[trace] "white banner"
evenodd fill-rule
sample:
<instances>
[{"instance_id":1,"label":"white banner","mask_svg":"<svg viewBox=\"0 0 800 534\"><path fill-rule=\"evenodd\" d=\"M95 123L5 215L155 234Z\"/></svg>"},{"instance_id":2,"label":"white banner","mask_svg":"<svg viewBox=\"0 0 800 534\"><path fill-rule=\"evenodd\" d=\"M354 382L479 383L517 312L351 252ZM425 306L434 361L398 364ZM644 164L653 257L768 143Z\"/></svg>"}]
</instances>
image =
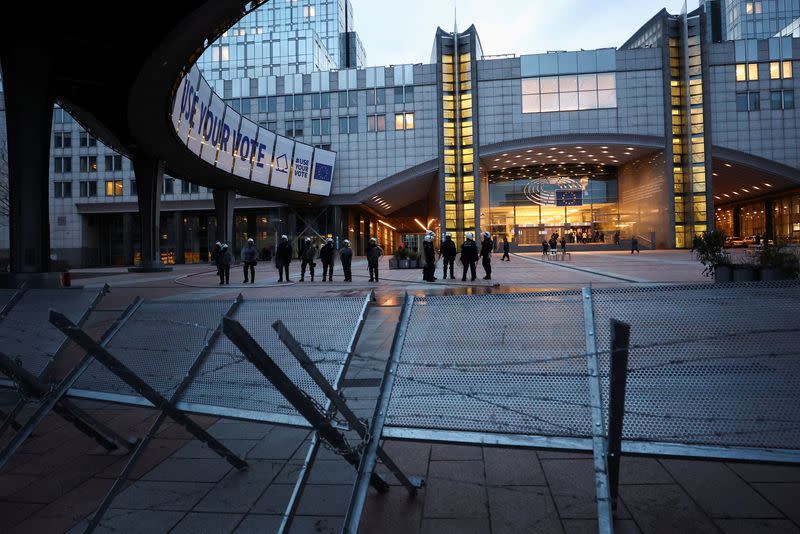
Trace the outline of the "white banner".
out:
<instances>
[{"instance_id":1,"label":"white banner","mask_svg":"<svg viewBox=\"0 0 800 534\"><path fill-rule=\"evenodd\" d=\"M188 96L188 76L184 76L181 80L178 90L175 96L175 100L173 104L172 117L172 122L176 132L179 132L180 123L182 118L182 112L186 106L186 100Z\"/></svg>"},{"instance_id":2,"label":"white banner","mask_svg":"<svg viewBox=\"0 0 800 534\"><path fill-rule=\"evenodd\" d=\"M185 79L185 84L183 90L175 101L175 106L180 108L178 114L180 121L178 128L178 136L181 142L185 144L187 141L190 125L194 121L194 117L199 113L199 106L198 85L200 78L200 70L194 66Z\"/></svg>"},{"instance_id":3,"label":"white banner","mask_svg":"<svg viewBox=\"0 0 800 534\"><path fill-rule=\"evenodd\" d=\"M300 143L295 143L291 184L290 190L308 193L310 176L313 151L313 147Z\"/></svg>"},{"instance_id":4,"label":"white banner","mask_svg":"<svg viewBox=\"0 0 800 534\"><path fill-rule=\"evenodd\" d=\"M252 175L252 180L265 185L269 184L269 175L276 135L270 131L259 127L258 132L258 145L255 150L255 154Z\"/></svg>"},{"instance_id":5,"label":"white banner","mask_svg":"<svg viewBox=\"0 0 800 534\"><path fill-rule=\"evenodd\" d=\"M335 162L336 153L318 148L314 149L314 162L311 173L311 178L310 193L316 195L329 196L331 191L332 180Z\"/></svg>"},{"instance_id":6,"label":"white banner","mask_svg":"<svg viewBox=\"0 0 800 534\"><path fill-rule=\"evenodd\" d=\"M228 172L232 172L233 164L233 147L234 143L233 134L239 130L241 120L241 116L228 106L226 106L223 121L219 145L219 152L217 157L216 166L222 170Z\"/></svg>"},{"instance_id":7,"label":"white banner","mask_svg":"<svg viewBox=\"0 0 800 534\"><path fill-rule=\"evenodd\" d=\"M208 110L201 129L202 135L202 145L201 158L211 164L215 163L224 123L225 105L222 99L215 93L214 93Z\"/></svg>"},{"instance_id":8,"label":"white banner","mask_svg":"<svg viewBox=\"0 0 800 534\"><path fill-rule=\"evenodd\" d=\"M287 189L289 184L289 177L291 164L293 156L294 141L290 139L277 135L276 139L270 185L282 189Z\"/></svg>"},{"instance_id":9,"label":"white banner","mask_svg":"<svg viewBox=\"0 0 800 534\"><path fill-rule=\"evenodd\" d=\"M202 133L201 129L206 117L211 98L212 91L208 83L201 77L199 84L198 97L196 107L196 112L193 116L194 121L190 120L187 147L194 153L199 156L202 148L201 141Z\"/></svg>"},{"instance_id":10,"label":"white banner","mask_svg":"<svg viewBox=\"0 0 800 534\"><path fill-rule=\"evenodd\" d=\"M234 144L236 151L236 155L234 159L234 165L233 174L249 180L252 165L254 152L257 147L257 143L256 139L258 130L258 126L251 121L243 117L241 123L239 130L233 133Z\"/></svg>"}]
</instances>

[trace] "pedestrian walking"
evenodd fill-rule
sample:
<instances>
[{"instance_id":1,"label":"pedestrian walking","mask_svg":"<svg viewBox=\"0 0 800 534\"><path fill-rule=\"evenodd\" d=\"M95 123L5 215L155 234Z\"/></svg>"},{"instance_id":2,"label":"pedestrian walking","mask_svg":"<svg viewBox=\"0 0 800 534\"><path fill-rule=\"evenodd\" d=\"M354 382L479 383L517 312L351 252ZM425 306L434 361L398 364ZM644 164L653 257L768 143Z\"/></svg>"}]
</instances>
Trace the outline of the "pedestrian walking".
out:
<instances>
[{"instance_id":1,"label":"pedestrian walking","mask_svg":"<svg viewBox=\"0 0 800 534\"><path fill-rule=\"evenodd\" d=\"M332 282L333 274L333 265L335 248L334 247L334 243L332 238L327 238L325 244L320 251L319 256L322 262L323 270L323 281L327 281Z\"/></svg>"},{"instance_id":2,"label":"pedestrian walking","mask_svg":"<svg viewBox=\"0 0 800 534\"><path fill-rule=\"evenodd\" d=\"M447 279L448 267L449 267L450 278L454 280L454 263L457 253L456 246L452 239L452 234L448 231L445 235L445 239L440 248L440 252L443 260L443 279Z\"/></svg>"},{"instance_id":3,"label":"pedestrian walking","mask_svg":"<svg viewBox=\"0 0 800 534\"><path fill-rule=\"evenodd\" d=\"M560 242L562 254L565 254L566 252L566 245L567 243L565 237L562 236L560 240Z\"/></svg>"},{"instance_id":4,"label":"pedestrian walking","mask_svg":"<svg viewBox=\"0 0 800 534\"><path fill-rule=\"evenodd\" d=\"M547 255L549 250L549 246L548 241L543 239L542 244L542 253L545 257Z\"/></svg>"},{"instance_id":5,"label":"pedestrian walking","mask_svg":"<svg viewBox=\"0 0 800 534\"><path fill-rule=\"evenodd\" d=\"M476 280L476 264L479 256L477 245L474 240L474 234L471 232L466 232L465 236L465 240L461 247L461 255L460 259L463 266L462 281L466 281L467 271L469 270L471 274L471 281Z\"/></svg>"},{"instance_id":6,"label":"pedestrian walking","mask_svg":"<svg viewBox=\"0 0 800 534\"><path fill-rule=\"evenodd\" d=\"M494 246L492 239L489 232L484 232L482 244L480 252L480 256L482 259L482 263L485 273L484 280L491 280L491 274L492 270L491 265L491 257Z\"/></svg>"},{"instance_id":7,"label":"pedestrian walking","mask_svg":"<svg viewBox=\"0 0 800 534\"><path fill-rule=\"evenodd\" d=\"M233 260L232 254L230 252L227 244L221 244L220 250L216 257L220 281L220 285L229 284L230 272L230 266Z\"/></svg>"},{"instance_id":8,"label":"pedestrian walking","mask_svg":"<svg viewBox=\"0 0 800 534\"><path fill-rule=\"evenodd\" d=\"M243 264L243 270L244 278L243 283L248 283L248 270L249 274L250 283L254 283L255 279L255 267L257 264L257 259L258 251L255 246L254 240L250 237L247 241L246 245L242 250L241 256Z\"/></svg>"},{"instance_id":9,"label":"pedestrian walking","mask_svg":"<svg viewBox=\"0 0 800 534\"><path fill-rule=\"evenodd\" d=\"M352 276L351 267L353 252L350 246L350 242L347 238L343 242L343 248L339 251L340 259L344 275L344 282L352 282ZM312 275L312 281L313 279L313 273Z\"/></svg>"},{"instance_id":10,"label":"pedestrian walking","mask_svg":"<svg viewBox=\"0 0 800 534\"><path fill-rule=\"evenodd\" d=\"M433 245L434 233L430 232L424 236L423 251L425 264L423 271L423 280L429 282L434 282L438 279L434 276L436 260L435 255L435 250Z\"/></svg>"},{"instance_id":11,"label":"pedestrian walking","mask_svg":"<svg viewBox=\"0 0 800 534\"><path fill-rule=\"evenodd\" d=\"M382 248L378 246L376 238L372 237L370 240L366 252L370 277L370 282L379 282L379 259L383 254Z\"/></svg>"},{"instance_id":12,"label":"pedestrian walking","mask_svg":"<svg viewBox=\"0 0 800 534\"><path fill-rule=\"evenodd\" d=\"M639 248L639 244L638 240L636 236L633 236L631 242L631 254L635 254L634 253L638 254L640 253Z\"/></svg>"},{"instance_id":13,"label":"pedestrian walking","mask_svg":"<svg viewBox=\"0 0 800 534\"><path fill-rule=\"evenodd\" d=\"M503 256L501 257L501 261L510 261L509 251L510 249L510 245L507 236L503 236Z\"/></svg>"},{"instance_id":14,"label":"pedestrian walking","mask_svg":"<svg viewBox=\"0 0 800 534\"><path fill-rule=\"evenodd\" d=\"M286 282L290 282L289 273L289 266L292 256L292 248L286 235L282 235L275 254L275 260L276 266L279 272L279 282L283 282L284 276L285 275Z\"/></svg>"},{"instance_id":15,"label":"pedestrian walking","mask_svg":"<svg viewBox=\"0 0 800 534\"><path fill-rule=\"evenodd\" d=\"M301 246L301 250L300 254L301 258L301 275L300 282L305 281L305 277L306 267L309 270L311 283L314 281L315 271L315 267L316 265L314 261L316 254L316 249L312 244L310 237L306 237Z\"/></svg>"},{"instance_id":16,"label":"pedestrian walking","mask_svg":"<svg viewBox=\"0 0 800 534\"><path fill-rule=\"evenodd\" d=\"M613 239L613 244L619 246L620 244L620 232L618 231L617 230L614 234Z\"/></svg>"}]
</instances>

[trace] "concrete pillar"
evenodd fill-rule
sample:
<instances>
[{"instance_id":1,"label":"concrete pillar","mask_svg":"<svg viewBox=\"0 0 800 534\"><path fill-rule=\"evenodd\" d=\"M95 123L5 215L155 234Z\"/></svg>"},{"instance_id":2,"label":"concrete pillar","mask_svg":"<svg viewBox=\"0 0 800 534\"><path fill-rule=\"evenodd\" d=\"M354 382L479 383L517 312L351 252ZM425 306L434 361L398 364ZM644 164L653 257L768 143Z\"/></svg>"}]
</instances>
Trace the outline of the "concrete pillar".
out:
<instances>
[{"instance_id":1,"label":"concrete pillar","mask_svg":"<svg viewBox=\"0 0 800 534\"><path fill-rule=\"evenodd\" d=\"M137 196L141 228L141 264L128 269L133 272L170 271L171 267L163 265L160 258L160 206L163 184L164 162L154 158L141 155L133 158L133 166L137 187Z\"/></svg>"},{"instance_id":2,"label":"concrete pillar","mask_svg":"<svg viewBox=\"0 0 800 534\"><path fill-rule=\"evenodd\" d=\"M733 235L739 237L745 237L741 235L741 207L737 205L733 209Z\"/></svg>"},{"instance_id":3,"label":"concrete pillar","mask_svg":"<svg viewBox=\"0 0 800 534\"><path fill-rule=\"evenodd\" d=\"M185 250L183 216L182 211L174 211L173 229L175 238L175 264L185 264L184 252Z\"/></svg>"},{"instance_id":4,"label":"concrete pillar","mask_svg":"<svg viewBox=\"0 0 800 534\"><path fill-rule=\"evenodd\" d=\"M214 189L213 195L217 224L217 231L216 240L229 245L229 247L233 247L234 211L235 191L224 189Z\"/></svg>"},{"instance_id":5,"label":"concrete pillar","mask_svg":"<svg viewBox=\"0 0 800 534\"><path fill-rule=\"evenodd\" d=\"M123 213L122 217L123 219L123 251L125 263L129 265L133 264L134 251L133 248L133 214L129 213Z\"/></svg>"},{"instance_id":6,"label":"concrete pillar","mask_svg":"<svg viewBox=\"0 0 800 534\"><path fill-rule=\"evenodd\" d=\"M10 286L27 279L34 284L52 278L42 274L50 271L49 184L50 141L54 99L52 92L52 67L51 54L58 52L48 48L48 42L36 39L17 40L15 35L4 39L0 35L0 68L2 66L9 166L9 207L11 276L6 278Z\"/></svg>"},{"instance_id":7,"label":"concrete pillar","mask_svg":"<svg viewBox=\"0 0 800 534\"><path fill-rule=\"evenodd\" d=\"M765 230L764 235L765 239L776 239L774 225L774 204L772 199L764 201L765 226Z\"/></svg>"}]
</instances>

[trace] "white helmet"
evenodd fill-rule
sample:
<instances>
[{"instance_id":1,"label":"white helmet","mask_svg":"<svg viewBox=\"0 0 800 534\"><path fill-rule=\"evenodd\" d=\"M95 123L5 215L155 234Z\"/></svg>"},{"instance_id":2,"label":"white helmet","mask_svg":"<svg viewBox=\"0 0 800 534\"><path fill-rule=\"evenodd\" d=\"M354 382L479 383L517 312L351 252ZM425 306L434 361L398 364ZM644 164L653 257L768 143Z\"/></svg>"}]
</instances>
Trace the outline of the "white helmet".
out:
<instances>
[{"instance_id":1,"label":"white helmet","mask_svg":"<svg viewBox=\"0 0 800 534\"><path fill-rule=\"evenodd\" d=\"M345 246L349 246L350 245L350 241L347 239L346 238L343 242Z\"/></svg>"},{"instance_id":2,"label":"white helmet","mask_svg":"<svg viewBox=\"0 0 800 534\"><path fill-rule=\"evenodd\" d=\"M228 249L228 244L222 244L221 247L222 250L224 250Z\"/></svg>"},{"instance_id":3,"label":"white helmet","mask_svg":"<svg viewBox=\"0 0 800 534\"><path fill-rule=\"evenodd\" d=\"M307 236L308 237L305 237L304 241L306 242L310 242L311 240L311 238Z\"/></svg>"},{"instance_id":4,"label":"white helmet","mask_svg":"<svg viewBox=\"0 0 800 534\"><path fill-rule=\"evenodd\" d=\"M445 237L452 237L452 233L450 232L446 232L445 235Z\"/></svg>"},{"instance_id":5,"label":"white helmet","mask_svg":"<svg viewBox=\"0 0 800 534\"><path fill-rule=\"evenodd\" d=\"M254 239L252 238L248 238L247 242L250 243L254 243Z\"/></svg>"},{"instance_id":6,"label":"white helmet","mask_svg":"<svg viewBox=\"0 0 800 534\"><path fill-rule=\"evenodd\" d=\"M287 234L286 236L285 234L281 236L281 240L288 240Z\"/></svg>"},{"instance_id":7,"label":"white helmet","mask_svg":"<svg viewBox=\"0 0 800 534\"><path fill-rule=\"evenodd\" d=\"M373 238L370 238L370 242L373 243L377 243L377 239L375 237L371 237Z\"/></svg>"},{"instance_id":8,"label":"white helmet","mask_svg":"<svg viewBox=\"0 0 800 534\"><path fill-rule=\"evenodd\" d=\"M333 239L329 237L329 238L326 239L326 243L333 243Z\"/></svg>"},{"instance_id":9,"label":"white helmet","mask_svg":"<svg viewBox=\"0 0 800 534\"><path fill-rule=\"evenodd\" d=\"M472 232L466 232L465 237L467 238L465 239L470 239L470 240L474 239L474 233Z\"/></svg>"},{"instance_id":10,"label":"white helmet","mask_svg":"<svg viewBox=\"0 0 800 534\"><path fill-rule=\"evenodd\" d=\"M427 242L431 242L433 238L433 236L432 234L428 234L424 236L424 241Z\"/></svg>"},{"instance_id":11,"label":"white helmet","mask_svg":"<svg viewBox=\"0 0 800 534\"><path fill-rule=\"evenodd\" d=\"M487 230L486 232L483 232L483 237L486 238L490 238L490 234Z\"/></svg>"}]
</instances>

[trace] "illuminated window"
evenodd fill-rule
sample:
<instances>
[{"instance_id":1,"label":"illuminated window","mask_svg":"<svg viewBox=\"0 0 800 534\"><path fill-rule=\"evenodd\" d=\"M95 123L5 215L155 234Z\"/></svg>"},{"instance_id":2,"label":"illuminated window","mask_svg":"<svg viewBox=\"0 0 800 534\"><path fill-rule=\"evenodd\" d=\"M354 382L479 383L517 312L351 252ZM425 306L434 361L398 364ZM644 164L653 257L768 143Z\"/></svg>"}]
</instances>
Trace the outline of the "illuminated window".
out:
<instances>
[{"instance_id":1,"label":"illuminated window","mask_svg":"<svg viewBox=\"0 0 800 534\"><path fill-rule=\"evenodd\" d=\"M770 79L780 79L780 69L780 62L771 62L770 65Z\"/></svg>"},{"instance_id":2,"label":"illuminated window","mask_svg":"<svg viewBox=\"0 0 800 534\"><path fill-rule=\"evenodd\" d=\"M758 76L758 64L754 63L750 63L749 65L748 63L748 80L754 81L759 79Z\"/></svg>"},{"instance_id":3,"label":"illuminated window","mask_svg":"<svg viewBox=\"0 0 800 534\"><path fill-rule=\"evenodd\" d=\"M409 130L414 129L414 113L396 113L395 116L395 130Z\"/></svg>"},{"instance_id":4,"label":"illuminated window","mask_svg":"<svg viewBox=\"0 0 800 534\"><path fill-rule=\"evenodd\" d=\"M792 78L793 76L793 70L792 61L783 61L782 64L782 77L785 78Z\"/></svg>"},{"instance_id":5,"label":"illuminated window","mask_svg":"<svg viewBox=\"0 0 800 534\"><path fill-rule=\"evenodd\" d=\"M105 195L110 197L115 196L123 196L123 180L106 180L105 183Z\"/></svg>"},{"instance_id":6,"label":"illuminated window","mask_svg":"<svg viewBox=\"0 0 800 534\"><path fill-rule=\"evenodd\" d=\"M228 45L224 45L220 47L220 60L223 61L228 61L230 58L229 51L229 47Z\"/></svg>"},{"instance_id":7,"label":"illuminated window","mask_svg":"<svg viewBox=\"0 0 800 534\"><path fill-rule=\"evenodd\" d=\"M744 64L737 64L736 67L736 81L747 81L746 65Z\"/></svg>"},{"instance_id":8,"label":"illuminated window","mask_svg":"<svg viewBox=\"0 0 800 534\"><path fill-rule=\"evenodd\" d=\"M314 17L316 14L316 7L314 6L304 6L303 11L303 15L306 17Z\"/></svg>"},{"instance_id":9,"label":"illuminated window","mask_svg":"<svg viewBox=\"0 0 800 534\"><path fill-rule=\"evenodd\" d=\"M614 73L600 73L552 77L530 78L521 80L522 104L522 113L528 113L584 110L602 108L613 108L617 107L616 96L616 77Z\"/></svg>"}]
</instances>

